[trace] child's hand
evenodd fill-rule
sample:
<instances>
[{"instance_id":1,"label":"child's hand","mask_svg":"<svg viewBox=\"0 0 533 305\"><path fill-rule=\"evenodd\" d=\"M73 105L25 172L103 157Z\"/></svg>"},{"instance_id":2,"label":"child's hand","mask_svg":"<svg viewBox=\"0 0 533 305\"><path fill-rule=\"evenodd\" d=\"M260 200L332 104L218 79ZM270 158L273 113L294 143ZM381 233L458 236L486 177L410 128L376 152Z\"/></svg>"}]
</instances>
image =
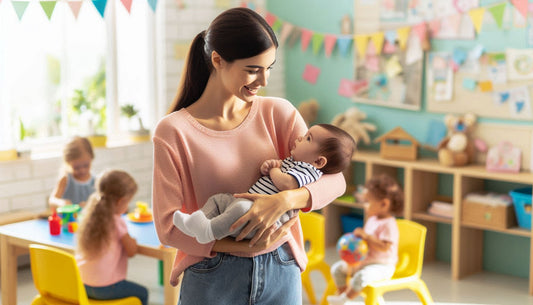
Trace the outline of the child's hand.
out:
<instances>
[{"instance_id":1,"label":"child's hand","mask_svg":"<svg viewBox=\"0 0 533 305\"><path fill-rule=\"evenodd\" d=\"M265 175L269 175L270 170L277 167L277 168L281 167L281 160L271 159L263 162L263 163L261 166L261 174L267 176Z\"/></svg>"},{"instance_id":2,"label":"child's hand","mask_svg":"<svg viewBox=\"0 0 533 305\"><path fill-rule=\"evenodd\" d=\"M363 238L361 239L365 240L369 237L368 236L364 231L363 228L359 227L357 228L353 231L353 233L356 237Z\"/></svg>"}]
</instances>

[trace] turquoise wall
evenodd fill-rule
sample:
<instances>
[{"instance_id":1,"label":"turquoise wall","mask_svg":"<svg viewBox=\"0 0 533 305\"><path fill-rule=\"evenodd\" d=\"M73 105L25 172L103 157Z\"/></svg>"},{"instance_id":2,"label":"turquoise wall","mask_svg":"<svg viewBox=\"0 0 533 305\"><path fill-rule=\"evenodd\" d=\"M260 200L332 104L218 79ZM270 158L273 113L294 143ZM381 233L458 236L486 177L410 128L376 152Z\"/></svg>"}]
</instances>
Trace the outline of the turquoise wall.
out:
<instances>
[{"instance_id":1,"label":"turquoise wall","mask_svg":"<svg viewBox=\"0 0 533 305\"><path fill-rule=\"evenodd\" d=\"M296 105L311 98L317 99L321 106L317 122L329 122L336 115L355 105L349 98L343 97L337 93L340 80L344 78L352 79L354 62L352 52L345 56L341 54L335 49L331 57L327 59L322 49L318 54L314 54L310 45L306 51L301 51L301 46L298 42L292 46L285 45L283 49L285 56L286 98ZM279 18L296 26L323 33L340 34L340 21L344 15L353 16L354 0L267 0L267 10ZM525 238L492 232L484 232L484 266L486 270L527 277L529 268L529 238ZM367 121L377 125L378 130L370 136L375 137L399 125L421 142L425 142L427 128L431 120L443 120L444 114L426 112L424 92L422 98L422 110L412 111L362 104L357 104L358 108L368 115ZM449 40L432 42L433 48L441 50L450 50L459 45L469 49L479 43L483 44L488 51L495 51L505 44L524 48L525 40L525 30L505 31L487 28L475 41L459 41ZM451 231L448 225L439 225L437 252L438 260L450 261ZM320 75L315 85L302 80L302 74L307 63L322 69ZM532 122L481 118L479 122L526 125ZM451 190L451 179L442 179L444 183L438 189ZM494 0L481 0L480 4L484 6L501 1ZM506 249L505 253L500 249Z\"/></svg>"}]
</instances>

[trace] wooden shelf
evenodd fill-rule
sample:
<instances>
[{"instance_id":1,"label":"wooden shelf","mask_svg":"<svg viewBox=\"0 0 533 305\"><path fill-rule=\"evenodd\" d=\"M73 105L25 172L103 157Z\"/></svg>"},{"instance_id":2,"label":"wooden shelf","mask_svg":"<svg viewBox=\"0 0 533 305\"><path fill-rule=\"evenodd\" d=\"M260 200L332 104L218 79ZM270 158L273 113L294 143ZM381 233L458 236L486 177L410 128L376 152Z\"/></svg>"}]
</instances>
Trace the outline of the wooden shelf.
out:
<instances>
[{"instance_id":1,"label":"wooden shelf","mask_svg":"<svg viewBox=\"0 0 533 305\"><path fill-rule=\"evenodd\" d=\"M493 231L511 235L525 237L530 239L530 249L533 249L532 230L518 227L503 229L465 222L461 219L462 201L466 194L478 191L484 191L485 181L490 180L523 184L527 186L533 186L533 173L529 172L511 173L491 172L486 170L484 166L477 164L460 167L449 167L441 165L436 158L421 158L415 161L407 161L382 159L378 152L358 151L353 155L353 161L357 163L363 163L365 167L365 179L383 173L387 173L395 177L403 174L403 185L405 196L405 201L403 217L422 223L428 228L426 244L426 260L435 260L436 254L437 224L451 224L451 268L452 278L456 280L483 270L483 231ZM349 212L354 208L363 208L363 204L359 204L345 196L326 207L323 211L326 218L326 243L333 246L342 233L340 226L340 216ZM439 198L439 180L442 174L452 176L453 180L451 192L452 196L448 201L454 205L454 214L452 218L441 217L427 213L430 202ZM529 274L529 293L533 295L533 256L530 251Z\"/></svg>"}]
</instances>

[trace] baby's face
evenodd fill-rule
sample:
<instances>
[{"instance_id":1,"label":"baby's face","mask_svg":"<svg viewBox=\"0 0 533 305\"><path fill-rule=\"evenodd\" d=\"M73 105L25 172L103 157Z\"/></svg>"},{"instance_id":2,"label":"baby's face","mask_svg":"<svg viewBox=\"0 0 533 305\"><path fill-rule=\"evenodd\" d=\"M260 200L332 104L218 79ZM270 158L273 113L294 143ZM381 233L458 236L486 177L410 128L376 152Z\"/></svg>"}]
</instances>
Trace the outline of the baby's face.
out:
<instances>
[{"instance_id":1,"label":"baby's face","mask_svg":"<svg viewBox=\"0 0 533 305\"><path fill-rule=\"evenodd\" d=\"M295 161L301 161L313 164L317 160L319 156L321 143L323 143L327 138L331 136L330 132L324 128L316 125L311 127L305 135L297 138L291 151L291 154Z\"/></svg>"}]
</instances>

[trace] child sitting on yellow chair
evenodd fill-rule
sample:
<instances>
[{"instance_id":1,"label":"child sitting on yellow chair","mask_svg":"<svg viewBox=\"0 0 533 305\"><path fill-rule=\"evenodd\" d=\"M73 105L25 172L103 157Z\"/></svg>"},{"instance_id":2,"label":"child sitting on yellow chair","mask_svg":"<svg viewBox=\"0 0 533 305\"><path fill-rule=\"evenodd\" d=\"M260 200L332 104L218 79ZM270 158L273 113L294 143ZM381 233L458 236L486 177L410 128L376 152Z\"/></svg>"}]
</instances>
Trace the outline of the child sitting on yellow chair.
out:
<instances>
[{"instance_id":1,"label":"child sitting on yellow chair","mask_svg":"<svg viewBox=\"0 0 533 305\"><path fill-rule=\"evenodd\" d=\"M399 232L394 215L403 209L403 191L396 181L388 175L381 175L367 181L365 197L368 203L365 209L367 220L363 228L356 228L353 233L367 242L369 250L365 259L354 266L350 266L342 260L335 263L331 269L332 275L337 288L338 295L328 297L327 299L330 305L341 305L348 301L356 298L366 285L372 282L391 278L395 271L395 267L398 259L398 252ZM349 275L349 283L346 282Z\"/></svg>"}]
</instances>

